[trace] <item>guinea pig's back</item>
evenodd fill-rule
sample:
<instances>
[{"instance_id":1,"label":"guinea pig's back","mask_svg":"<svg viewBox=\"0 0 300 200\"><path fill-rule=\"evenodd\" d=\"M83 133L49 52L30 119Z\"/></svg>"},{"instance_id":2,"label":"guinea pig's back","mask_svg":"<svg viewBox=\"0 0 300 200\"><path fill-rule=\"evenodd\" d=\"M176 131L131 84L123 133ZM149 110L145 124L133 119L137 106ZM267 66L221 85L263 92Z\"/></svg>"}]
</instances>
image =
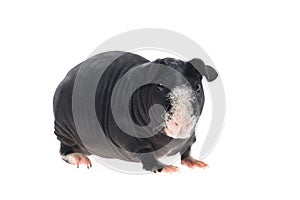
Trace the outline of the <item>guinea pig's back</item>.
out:
<instances>
[{"instance_id":1,"label":"guinea pig's back","mask_svg":"<svg viewBox=\"0 0 300 200\"><path fill-rule=\"evenodd\" d=\"M55 128L54 132L58 139L62 144L73 148L74 151L89 154L89 153L83 144L77 132L73 117L72 102L74 84L79 72L81 74L81 67L89 67L102 69L102 67L106 68L103 73L98 82L95 97L95 107L98 120L105 134L109 134L109 129L107 129L111 123L110 118L111 114L110 107L110 99L113 88L118 79L123 75L131 68L135 66L150 61L138 55L126 52L114 51L99 54L92 57L81 63L69 71L66 76L58 86L55 92L53 100L53 108L55 120ZM113 60L108 66L101 66L106 61L102 62L100 60ZM111 157L108 154L107 157Z\"/></svg>"}]
</instances>

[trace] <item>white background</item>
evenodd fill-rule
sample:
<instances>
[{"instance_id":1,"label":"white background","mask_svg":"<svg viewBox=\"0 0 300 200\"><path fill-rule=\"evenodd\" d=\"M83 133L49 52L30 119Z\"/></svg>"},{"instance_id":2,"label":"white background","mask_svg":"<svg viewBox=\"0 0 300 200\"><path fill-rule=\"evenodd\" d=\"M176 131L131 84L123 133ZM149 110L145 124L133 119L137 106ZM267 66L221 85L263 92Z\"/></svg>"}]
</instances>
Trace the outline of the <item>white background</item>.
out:
<instances>
[{"instance_id":1,"label":"white background","mask_svg":"<svg viewBox=\"0 0 300 200\"><path fill-rule=\"evenodd\" d=\"M300 164L299 159L300 146L299 133L299 84L300 18L298 1L186 1L179 3L172 1L146 1L66 1L0 1L0 35L1 75L0 79L1 103L1 142L0 199L151 199L265 199L299 199ZM116 172L97 164L90 170L83 168L78 169L61 161L58 154L59 144L53 133L52 97L56 87L70 68L82 61L100 44L107 39L117 34L134 29L148 27L170 29L181 33L192 39L202 46L214 62L221 76L225 87L227 111L225 125L220 139L215 149L205 160L211 167L205 170L191 170L183 168L181 173L172 175L164 174L132 175Z\"/></svg>"}]
</instances>

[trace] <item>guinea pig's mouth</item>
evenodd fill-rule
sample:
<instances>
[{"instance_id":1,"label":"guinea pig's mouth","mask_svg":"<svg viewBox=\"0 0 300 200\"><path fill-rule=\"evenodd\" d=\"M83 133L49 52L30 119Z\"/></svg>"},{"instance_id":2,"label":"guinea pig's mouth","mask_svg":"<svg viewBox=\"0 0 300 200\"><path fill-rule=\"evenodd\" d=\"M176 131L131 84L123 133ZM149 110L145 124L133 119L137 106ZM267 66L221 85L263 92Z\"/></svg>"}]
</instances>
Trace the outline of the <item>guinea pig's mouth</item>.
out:
<instances>
[{"instance_id":1,"label":"guinea pig's mouth","mask_svg":"<svg viewBox=\"0 0 300 200\"><path fill-rule=\"evenodd\" d=\"M192 135L198 118L194 114L193 103L196 99L191 88L185 85L181 85L174 88L170 92L167 97L169 98L170 102L171 108L163 114L163 118L165 122L163 125L163 129L164 133L170 137L178 139L183 139L188 138Z\"/></svg>"}]
</instances>

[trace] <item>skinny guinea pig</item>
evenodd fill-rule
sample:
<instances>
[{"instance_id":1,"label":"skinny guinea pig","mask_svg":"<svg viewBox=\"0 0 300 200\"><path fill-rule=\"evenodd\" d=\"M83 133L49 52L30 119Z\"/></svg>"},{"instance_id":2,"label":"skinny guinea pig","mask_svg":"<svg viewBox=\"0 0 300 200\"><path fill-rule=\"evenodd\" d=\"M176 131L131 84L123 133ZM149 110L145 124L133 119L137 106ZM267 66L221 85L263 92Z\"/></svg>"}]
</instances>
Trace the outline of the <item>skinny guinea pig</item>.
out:
<instances>
[{"instance_id":1,"label":"skinny guinea pig","mask_svg":"<svg viewBox=\"0 0 300 200\"><path fill-rule=\"evenodd\" d=\"M134 162L141 162L144 170L155 172L172 172L179 171L178 167L162 163L158 159L164 156L171 156L179 153L181 157L181 163L191 168L197 167L205 168L208 164L190 157L191 146L196 141L195 128L202 111L205 99L202 84L203 76L209 82L216 80L218 73L213 68L207 65L198 57L186 62L172 58L158 59L152 62L136 54L118 51L110 51L93 56L71 69L55 91L53 102L54 116L54 132L60 142L60 154L63 160L78 167L81 163L89 168L93 165L87 155L96 155L104 158L119 159ZM76 107L74 98L76 79L88 79L80 70L86 66L93 70L104 69L102 74L97 80L93 98L93 107L95 111L95 117L101 128L99 135L90 133L90 131L79 131L75 121L90 121L84 116L79 120L75 120L75 114ZM135 131L124 130L120 124L130 127ZM122 116L123 108L128 111L129 117ZM159 105L161 109L150 109L155 105ZM123 76L126 83L119 84ZM130 84L139 85L132 90ZM156 125L149 127L151 120ZM125 95L131 95L127 102ZM86 92L87 88L78 92ZM114 114L116 110L122 114ZM122 89L116 91L117 86Z\"/></svg>"}]
</instances>

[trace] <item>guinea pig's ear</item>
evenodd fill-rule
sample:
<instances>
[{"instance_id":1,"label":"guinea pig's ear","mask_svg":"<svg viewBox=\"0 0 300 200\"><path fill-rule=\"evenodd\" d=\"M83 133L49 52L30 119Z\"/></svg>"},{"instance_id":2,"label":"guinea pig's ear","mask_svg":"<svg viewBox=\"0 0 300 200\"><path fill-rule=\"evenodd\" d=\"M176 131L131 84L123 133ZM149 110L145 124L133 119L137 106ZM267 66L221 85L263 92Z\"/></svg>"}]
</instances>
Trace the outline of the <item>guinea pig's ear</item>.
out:
<instances>
[{"instance_id":1,"label":"guinea pig's ear","mask_svg":"<svg viewBox=\"0 0 300 200\"><path fill-rule=\"evenodd\" d=\"M197 58L195 58L188 62L191 64L198 70L201 75L206 77L207 81L210 82L216 79L218 75L218 74L215 69L210 66L204 64L204 63L201 59Z\"/></svg>"}]
</instances>

